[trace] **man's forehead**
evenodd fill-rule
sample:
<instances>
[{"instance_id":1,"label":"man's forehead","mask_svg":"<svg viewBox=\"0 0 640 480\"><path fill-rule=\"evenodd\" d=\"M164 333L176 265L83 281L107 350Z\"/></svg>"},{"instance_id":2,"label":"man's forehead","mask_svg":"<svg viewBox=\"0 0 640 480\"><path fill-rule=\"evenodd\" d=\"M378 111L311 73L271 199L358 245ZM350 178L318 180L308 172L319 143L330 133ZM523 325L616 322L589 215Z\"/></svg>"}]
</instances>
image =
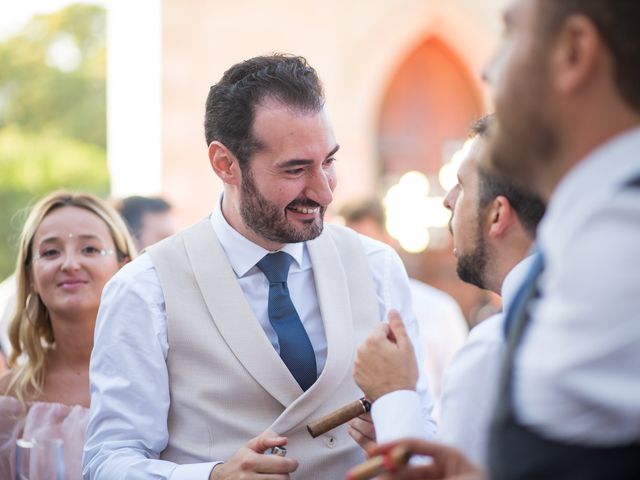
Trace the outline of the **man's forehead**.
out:
<instances>
[{"instance_id":1,"label":"man's forehead","mask_svg":"<svg viewBox=\"0 0 640 480\"><path fill-rule=\"evenodd\" d=\"M273 96L266 96L256 103L254 110L254 117L257 117L266 113L281 112L290 114L303 116L307 115L315 115L322 112L326 112L326 106L323 104L319 109L311 108L300 105L292 104Z\"/></svg>"},{"instance_id":2,"label":"man's forehead","mask_svg":"<svg viewBox=\"0 0 640 480\"><path fill-rule=\"evenodd\" d=\"M485 148L486 144L486 140L480 135L477 135L468 141L470 142L467 152L466 158L469 158L475 161L479 155Z\"/></svg>"},{"instance_id":3,"label":"man's forehead","mask_svg":"<svg viewBox=\"0 0 640 480\"><path fill-rule=\"evenodd\" d=\"M470 140L469 139L470 144L466 150L466 154L461 162L458 173L459 176L468 177L476 174L479 163L479 159L483 152L486 141L479 135L477 135Z\"/></svg>"},{"instance_id":4,"label":"man's forehead","mask_svg":"<svg viewBox=\"0 0 640 480\"><path fill-rule=\"evenodd\" d=\"M311 110L288 105L278 102L273 102L257 107L252 128L252 135L264 150L270 147L280 147L291 139L310 136L309 140L317 140L318 135L332 138L330 149L335 146L335 141L332 124L325 106L318 110Z\"/></svg>"}]
</instances>

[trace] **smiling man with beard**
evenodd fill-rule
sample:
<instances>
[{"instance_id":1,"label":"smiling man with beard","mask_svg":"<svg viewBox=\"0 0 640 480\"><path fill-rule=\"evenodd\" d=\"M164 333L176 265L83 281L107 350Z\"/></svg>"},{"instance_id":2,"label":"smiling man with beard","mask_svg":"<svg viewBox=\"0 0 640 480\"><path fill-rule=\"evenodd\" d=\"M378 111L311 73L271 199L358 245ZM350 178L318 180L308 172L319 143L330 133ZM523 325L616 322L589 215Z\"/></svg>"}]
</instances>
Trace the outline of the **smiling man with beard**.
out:
<instances>
[{"instance_id":1,"label":"smiling man with beard","mask_svg":"<svg viewBox=\"0 0 640 480\"><path fill-rule=\"evenodd\" d=\"M91 364L91 416L85 448L85 479L287 479L338 479L365 454L349 436L345 425L312 440L305 425L363 395L350 376L355 347L394 309L401 311L413 341L418 339L416 321L412 313L407 275L393 249L341 227L323 224L323 216L336 188L335 156L338 150L317 73L300 57L277 55L253 58L232 66L210 90L206 105L205 134L211 166L225 188L210 217L151 248L104 289ZM436 430L430 416L431 403L423 374L407 388L415 389L423 416L414 431L429 436ZM287 456L267 455L271 447L286 445Z\"/></svg>"},{"instance_id":2,"label":"smiling man with beard","mask_svg":"<svg viewBox=\"0 0 640 480\"><path fill-rule=\"evenodd\" d=\"M505 14L505 41L485 74L494 88L497 122L489 157L495 167L508 176L535 189L548 200L547 211L538 231L538 246L545 262L537 262L507 317L509 336L498 403L490 438L489 478L498 480L539 479L551 480L640 479L640 215L640 2L634 0L515 0ZM480 479L484 475L455 450L426 442L410 441L405 445L416 452L432 455L435 463L391 476L392 480L428 478ZM384 445L379 451L386 451L394 445Z\"/></svg>"}]
</instances>

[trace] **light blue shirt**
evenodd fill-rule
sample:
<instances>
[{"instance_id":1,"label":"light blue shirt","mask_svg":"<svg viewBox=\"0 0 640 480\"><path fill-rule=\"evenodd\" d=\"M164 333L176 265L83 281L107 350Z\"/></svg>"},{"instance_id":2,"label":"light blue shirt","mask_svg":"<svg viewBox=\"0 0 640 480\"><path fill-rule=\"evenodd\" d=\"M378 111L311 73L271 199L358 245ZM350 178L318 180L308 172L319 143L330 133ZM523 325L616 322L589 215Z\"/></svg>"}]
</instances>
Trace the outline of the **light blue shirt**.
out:
<instances>
[{"instance_id":1,"label":"light blue shirt","mask_svg":"<svg viewBox=\"0 0 640 480\"><path fill-rule=\"evenodd\" d=\"M168 348L166 315L163 293L155 270L147 253L122 268L105 287L96 325L95 342L90 364L91 416L87 431L83 462L85 479L123 480L136 479L198 479L207 480L214 464L227 459L213 459L209 462L187 465L181 465L157 459L168 443L167 418L170 401L170 390L166 362ZM268 281L255 264L268 252L236 232L224 219L218 203L211 217L212 226L223 247L248 302L274 348L278 349L277 336L267 319ZM390 247L362 235L362 243L373 277L381 318L385 319L389 309L397 309L401 314L420 358L419 334L416 319L412 312L408 279L400 258ZM326 363L327 344L315 288L311 263L305 243L288 244L282 249L293 256L288 283L292 300L307 331L315 352L319 372ZM423 435L434 435L436 425L430 416L432 405L423 371L418 382L418 400L423 417L419 423Z\"/></svg>"},{"instance_id":2,"label":"light blue shirt","mask_svg":"<svg viewBox=\"0 0 640 480\"><path fill-rule=\"evenodd\" d=\"M533 262L533 257L527 257L520 262L508 273L503 282L501 293L503 311L483 321L472 329L467 341L454 357L445 374L441 415L438 427L438 440L454 446L465 454L470 460L481 466L486 466L489 428L494 409L505 345L504 320L504 313L509 309L514 297L530 270Z\"/></svg>"}]
</instances>

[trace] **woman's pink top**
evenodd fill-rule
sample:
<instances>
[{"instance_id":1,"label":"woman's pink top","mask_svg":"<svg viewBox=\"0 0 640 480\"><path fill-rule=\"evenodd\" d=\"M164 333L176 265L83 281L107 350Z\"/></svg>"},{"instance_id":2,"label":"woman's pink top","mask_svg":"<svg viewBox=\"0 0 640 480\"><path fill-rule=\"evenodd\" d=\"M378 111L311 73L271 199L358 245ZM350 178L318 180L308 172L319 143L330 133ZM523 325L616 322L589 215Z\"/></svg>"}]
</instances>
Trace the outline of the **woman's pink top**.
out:
<instances>
[{"instance_id":1,"label":"woman's pink top","mask_svg":"<svg viewBox=\"0 0 640 480\"><path fill-rule=\"evenodd\" d=\"M63 450L65 474L65 480L82 480L82 452L84 443L86 427L89 419L89 409L78 405L72 406L55 403L35 402L29 405L26 416L23 413L22 407L17 399L7 396L0 396L0 479L15 479L15 459L16 439L23 438L31 440L58 438L62 439L64 443Z\"/></svg>"}]
</instances>

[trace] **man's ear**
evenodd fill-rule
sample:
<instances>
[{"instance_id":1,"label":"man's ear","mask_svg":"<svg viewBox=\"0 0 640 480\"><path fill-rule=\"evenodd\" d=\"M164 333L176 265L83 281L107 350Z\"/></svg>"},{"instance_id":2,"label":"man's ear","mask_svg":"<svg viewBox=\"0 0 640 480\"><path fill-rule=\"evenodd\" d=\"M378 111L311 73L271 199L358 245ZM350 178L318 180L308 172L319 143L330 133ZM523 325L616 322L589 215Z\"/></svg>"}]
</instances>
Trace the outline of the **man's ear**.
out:
<instances>
[{"instance_id":1,"label":"man's ear","mask_svg":"<svg viewBox=\"0 0 640 480\"><path fill-rule=\"evenodd\" d=\"M582 15L572 15L566 21L552 47L553 51L551 58L551 70L554 84L561 93L571 93L581 88L587 80L593 77L593 70L598 67L599 59L601 59L604 47L601 37L596 27L590 19Z\"/></svg>"},{"instance_id":2,"label":"man's ear","mask_svg":"<svg viewBox=\"0 0 640 480\"><path fill-rule=\"evenodd\" d=\"M508 199L504 196L500 195L493 200L487 210L488 234L489 236L494 238L503 236L508 230L514 219L515 213Z\"/></svg>"},{"instance_id":3,"label":"man's ear","mask_svg":"<svg viewBox=\"0 0 640 480\"><path fill-rule=\"evenodd\" d=\"M239 185L241 180L240 173L240 169L237 158L233 154L225 145L218 141L214 141L209 145L208 154L211 166L218 177L226 184Z\"/></svg>"}]
</instances>

